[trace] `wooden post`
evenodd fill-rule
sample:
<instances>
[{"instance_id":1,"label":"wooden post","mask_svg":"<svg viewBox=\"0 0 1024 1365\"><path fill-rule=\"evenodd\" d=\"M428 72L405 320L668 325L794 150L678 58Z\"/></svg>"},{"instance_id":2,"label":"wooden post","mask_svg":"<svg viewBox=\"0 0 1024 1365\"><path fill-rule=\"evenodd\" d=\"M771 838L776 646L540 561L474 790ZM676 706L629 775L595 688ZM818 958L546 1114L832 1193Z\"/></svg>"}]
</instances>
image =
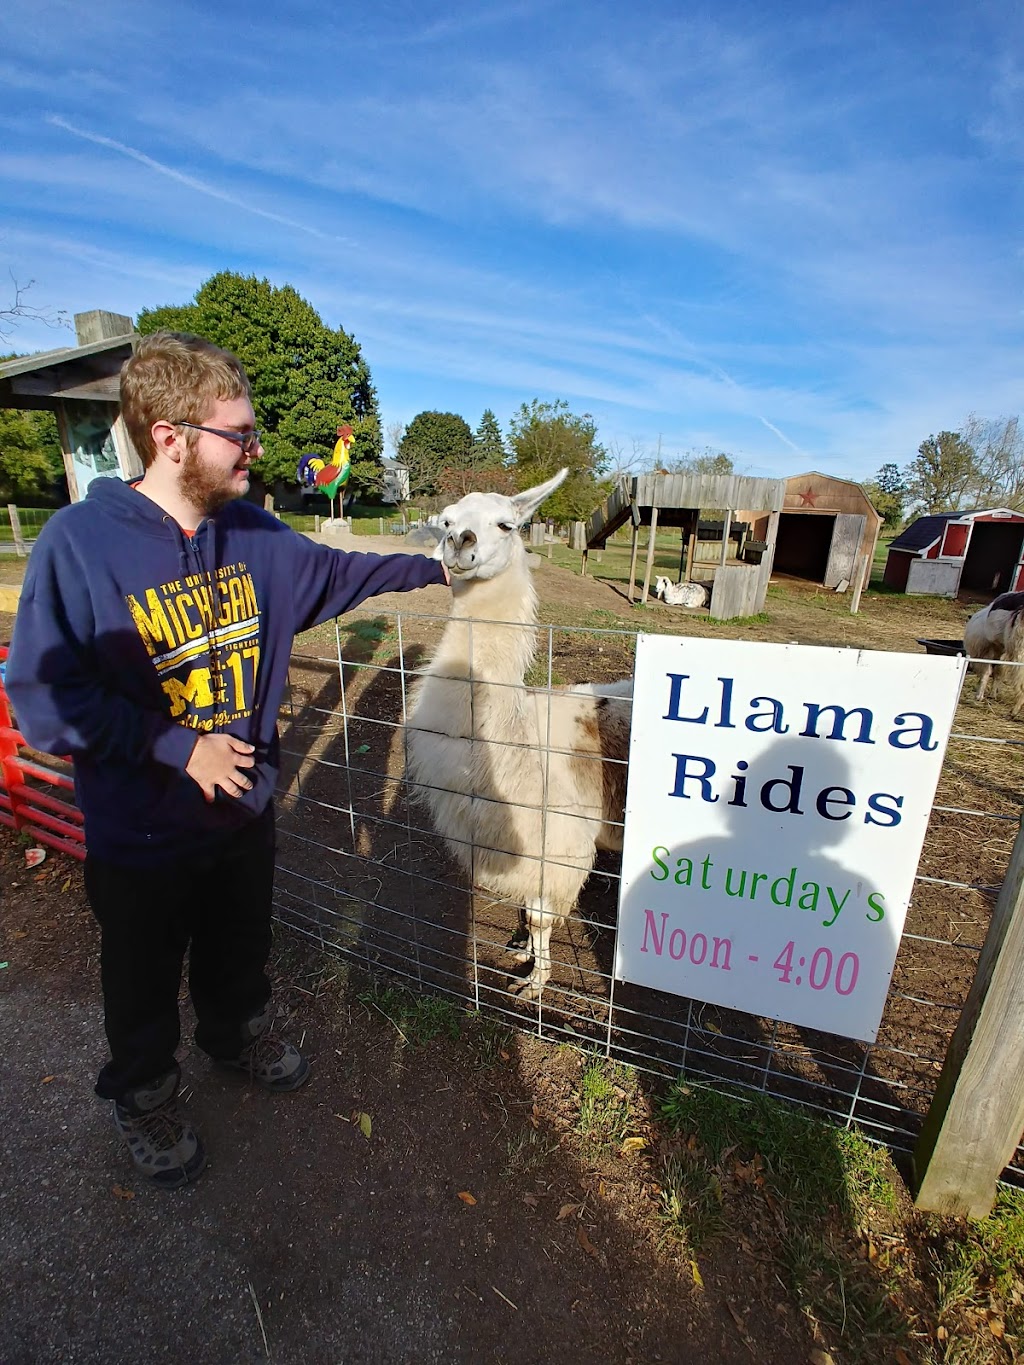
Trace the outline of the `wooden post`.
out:
<instances>
[{"instance_id":1,"label":"wooden post","mask_svg":"<svg viewBox=\"0 0 1024 1365\"><path fill-rule=\"evenodd\" d=\"M728 557L729 536L730 536L732 513L730 509L725 509L723 528L722 548L720 558L720 567L725 568Z\"/></svg>"},{"instance_id":2,"label":"wooden post","mask_svg":"<svg viewBox=\"0 0 1024 1365\"><path fill-rule=\"evenodd\" d=\"M27 550L23 535L17 508L12 502L8 507L9 518L12 529L15 549L18 556L23 557L27 556Z\"/></svg>"},{"instance_id":3,"label":"wooden post","mask_svg":"<svg viewBox=\"0 0 1024 1365\"><path fill-rule=\"evenodd\" d=\"M641 605L645 605L648 600L649 590L654 557L658 515L658 509L656 505L651 508L651 519L646 561L644 581L641 598Z\"/></svg>"},{"instance_id":4,"label":"wooden post","mask_svg":"<svg viewBox=\"0 0 1024 1365\"><path fill-rule=\"evenodd\" d=\"M866 555L861 555L857 562L850 607L850 614L858 614L862 591L868 576L871 562Z\"/></svg>"},{"instance_id":5,"label":"wooden post","mask_svg":"<svg viewBox=\"0 0 1024 1365\"><path fill-rule=\"evenodd\" d=\"M638 542L639 526L634 523L632 530L632 541L629 574L628 591L627 595L630 603L634 602L635 594L635 576L638 553Z\"/></svg>"},{"instance_id":6,"label":"wooden post","mask_svg":"<svg viewBox=\"0 0 1024 1365\"><path fill-rule=\"evenodd\" d=\"M320 514L314 514L314 519L315 525L314 529L316 534L319 534L320 530Z\"/></svg>"},{"instance_id":7,"label":"wooden post","mask_svg":"<svg viewBox=\"0 0 1024 1365\"><path fill-rule=\"evenodd\" d=\"M693 581L693 572L695 561L698 532L699 512L694 512L688 545L687 556L686 581Z\"/></svg>"},{"instance_id":8,"label":"wooden post","mask_svg":"<svg viewBox=\"0 0 1024 1365\"><path fill-rule=\"evenodd\" d=\"M588 549L585 545L582 552L581 575L585 577L587 575L588 555Z\"/></svg>"},{"instance_id":9,"label":"wooden post","mask_svg":"<svg viewBox=\"0 0 1024 1365\"><path fill-rule=\"evenodd\" d=\"M912 1157L917 1206L940 1214L984 1218L993 1207L998 1177L1009 1162L1024 1128L1024 826L1020 827L980 957L976 976L950 1043L935 1094Z\"/></svg>"},{"instance_id":10,"label":"wooden post","mask_svg":"<svg viewBox=\"0 0 1024 1365\"><path fill-rule=\"evenodd\" d=\"M382 537L384 534L384 520L382 516L379 520L379 533Z\"/></svg>"}]
</instances>

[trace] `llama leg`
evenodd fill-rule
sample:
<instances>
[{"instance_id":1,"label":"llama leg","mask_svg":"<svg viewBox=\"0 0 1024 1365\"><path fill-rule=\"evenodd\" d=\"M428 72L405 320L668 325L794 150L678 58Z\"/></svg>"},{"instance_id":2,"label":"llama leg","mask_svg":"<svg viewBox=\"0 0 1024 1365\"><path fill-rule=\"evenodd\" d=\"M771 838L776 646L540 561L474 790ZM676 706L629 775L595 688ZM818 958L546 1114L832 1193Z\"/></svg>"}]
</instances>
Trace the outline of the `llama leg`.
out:
<instances>
[{"instance_id":1,"label":"llama leg","mask_svg":"<svg viewBox=\"0 0 1024 1365\"><path fill-rule=\"evenodd\" d=\"M506 945L506 951L513 955L513 960L522 963L531 962L530 936L526 921L525 911L521 909L519 913L520 919L519 925Z\"/></svg>"},{"instance_id":2,"label":"llama leg","mask_svg":"<svg viewBox=\"0 0 1024 1365\"><path fill-rule=\"evenodd\" d=\"M992 675L993 669L990 663L982 664L981 671L981 677L976 695L976 701L979 703L984 700Z\"/></svg>"},{"instance_id":3,"label":"llama leg","mask_svg":"<svg viewBox=\"0 0 1024 1365\"><path fill-rule=\"evenodd\" d=\"M555 912L545 909L541 899L531 903L526 911L526 919L528 928L533 969L526 978L516 978L509 986L510 991L526 999L539 999L543 989L551 973L550 938L555 919L560 917Z\"/></svg>"}]
</instances>

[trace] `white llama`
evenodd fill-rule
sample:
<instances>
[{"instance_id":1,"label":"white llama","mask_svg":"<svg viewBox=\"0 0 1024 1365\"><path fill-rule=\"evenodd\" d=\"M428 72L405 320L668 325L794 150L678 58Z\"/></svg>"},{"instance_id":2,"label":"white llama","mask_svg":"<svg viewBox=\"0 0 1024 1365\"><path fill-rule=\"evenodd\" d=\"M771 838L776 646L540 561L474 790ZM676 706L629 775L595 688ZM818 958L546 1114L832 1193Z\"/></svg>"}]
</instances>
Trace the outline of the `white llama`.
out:
<instances>
[{"instance_id":1,"label":"white llama","mask_svg":"<svg viewBox=\"0 0 1024 1365\"><path fill-rule=\"evenodd\" d=\"M655 596L669 605L679 605L689 608L705 607L708 601L708 592L705 585L695 582L681 582L674 585L668 577L658 576L655 581Z\"/></svg>"},{"instance_id":2,"label":"white llama","mask_svg":"<svg viewBox=\"0 0 1024 1365\"><path fill-rule=\"evenodd\" d=\"M976 698L978 702L983 701L993 674L993 661L1004 660L1015 665L1008 669L1007 687L1013 701L1011 715L1016 720L1024 706L1024 593L1006 593L999 596L969 619L964 630L964 647L971 660L985 661L980 664L981 677Z\"/></svg>"},{"instance_id":3,"label":"white llama","mask_svg":"<svg viewBox=\"0 0 1024 1365\"><path fill-rule=\"evenodd\" d=\"M444 536L434 553L450 570L453 599L449 620L435 655L414 689L408 732L408 774L413 794L428 806L435 826L476 885L523 908L526 931L509 945L529 948L519 958L533 963L530 975L509 985L528 999L538 999L551 972L550 937L554 921L569 915L591 870L597 848L621 850L632 681L552 690L526 687L523 680L536 650L537 599L520 529L567 475L565 468L548 481L513 497L475 491L445 509L439 520Z\"/></svg>"}]
</instances>

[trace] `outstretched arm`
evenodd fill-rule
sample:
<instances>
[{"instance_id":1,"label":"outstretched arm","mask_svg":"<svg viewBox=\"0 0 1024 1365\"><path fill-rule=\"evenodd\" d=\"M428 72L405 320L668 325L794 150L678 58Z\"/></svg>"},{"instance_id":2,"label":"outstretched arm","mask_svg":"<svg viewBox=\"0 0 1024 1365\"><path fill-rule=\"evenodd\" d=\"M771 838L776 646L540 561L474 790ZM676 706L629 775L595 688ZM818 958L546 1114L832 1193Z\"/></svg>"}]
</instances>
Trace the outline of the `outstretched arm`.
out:
<instances>
[{"instance_id":1,"label":"outstretched arm","mask_svg":"<svg viewBox=\"0 0 1024 1365\"><path fill-rule=\"evenodd\" d=\"M297 569L295 577L296 631L301 631L352 609L368 598L389 592L409 591L421 587L451 582L446 567L429 556L418 554L397 554L385 555L337 550L297 537Z\"/></svg>"}]
</instances>

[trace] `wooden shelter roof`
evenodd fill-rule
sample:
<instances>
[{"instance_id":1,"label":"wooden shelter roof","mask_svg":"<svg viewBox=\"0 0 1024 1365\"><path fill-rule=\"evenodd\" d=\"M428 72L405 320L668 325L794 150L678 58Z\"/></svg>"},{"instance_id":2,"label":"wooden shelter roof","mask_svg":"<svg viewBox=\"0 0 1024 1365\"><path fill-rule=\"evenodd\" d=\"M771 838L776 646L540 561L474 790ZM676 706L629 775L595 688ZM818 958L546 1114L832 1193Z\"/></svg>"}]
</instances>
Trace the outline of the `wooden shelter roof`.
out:
<instances>
[{"instance_id":1,"label":"wooden shelter roof","mask_svg":"<svg viewBox=\"0 0 1024 1365\"><path fill-rule=\"evenodd\" d=\"M685 527L702 508L732 510L781 511L785 503L786 481L779 479L762 479L739 475L665 474L623 477L602 504L592 512L587 521L586 538L589 547L602 546L609 535L631 519L635 525L650 523L652 509L657 508L659 526Z\"/></svg>"},{"instance_id":2,"label":"wooden shelter roof","mask_svg":"<svg viewBox=\"0 0 1024 1365\"><path fill-rule=\"evenodd\" d=\"M134 333L103 339L83 345L64 347L23 357L0 363L0 407L30 409L52 409L57 399L88 399L116 404L119 400L119 379L121 367L132 353Z\"/></svg>"}]
</instances>

